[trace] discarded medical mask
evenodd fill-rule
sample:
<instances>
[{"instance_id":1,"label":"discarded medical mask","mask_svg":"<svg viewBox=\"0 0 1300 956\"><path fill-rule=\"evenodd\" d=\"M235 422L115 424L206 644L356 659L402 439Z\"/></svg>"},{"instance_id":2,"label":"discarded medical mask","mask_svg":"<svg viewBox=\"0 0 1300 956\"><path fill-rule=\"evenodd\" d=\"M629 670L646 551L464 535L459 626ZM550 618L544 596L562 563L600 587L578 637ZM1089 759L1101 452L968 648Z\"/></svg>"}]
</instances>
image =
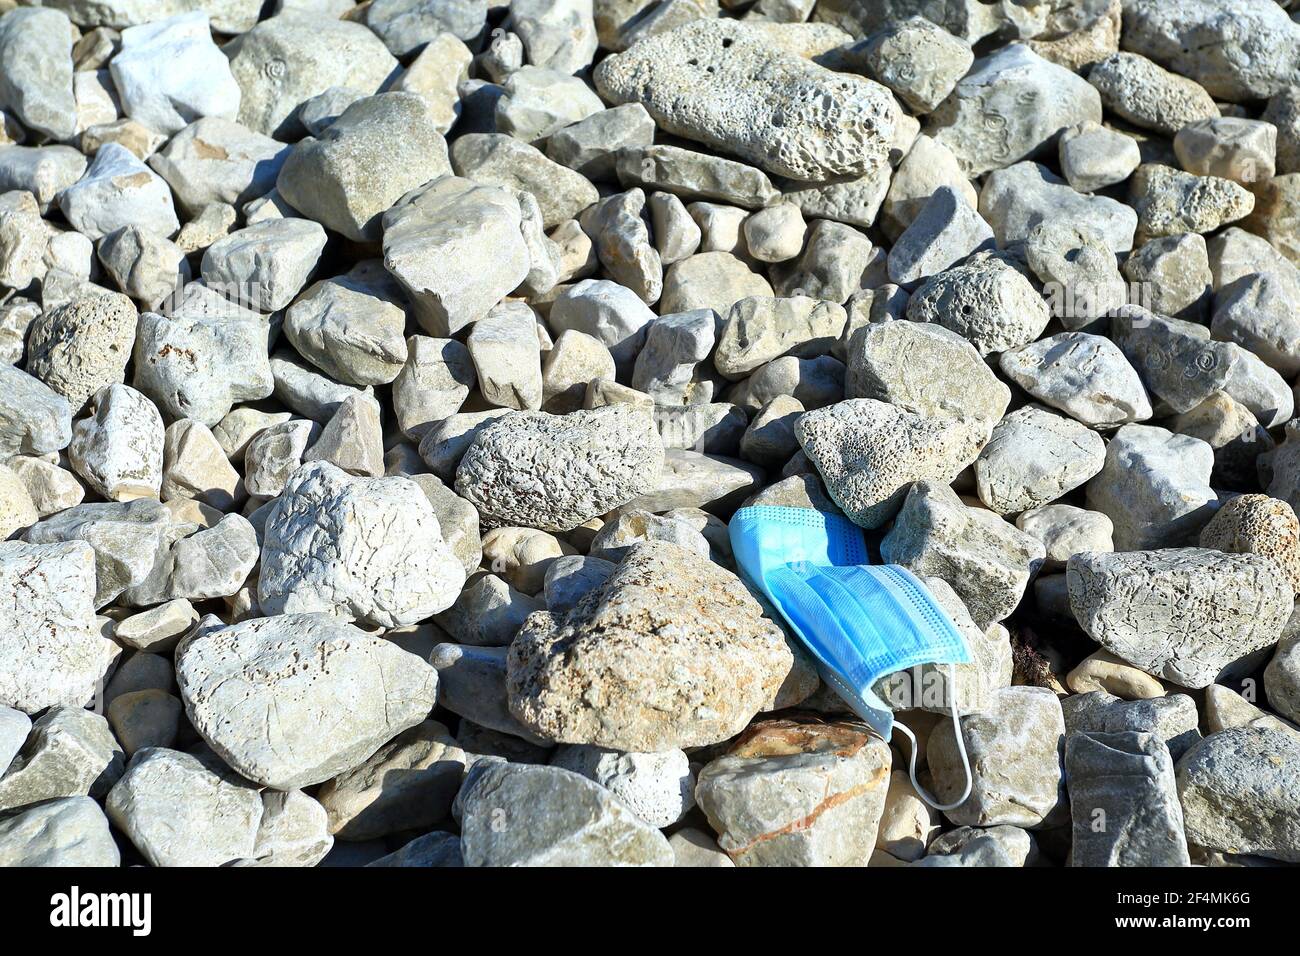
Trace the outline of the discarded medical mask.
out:
<instances>
[{"instance_id":1,"label":"discarded medical mask","mask_svg":"<svg viewBox=\"0 0 1300 956\"><path fill-rule=\"evenodd\" d=\"M737 511L730 522L729 533L737 565L746 579L770 601L815 659L823 679L837 691L861 719L888 741L896 725L912 742L909 773L919 795L937 809L950 809L965 801L972 786L956 705L954 664L970 662L970 652L959 632L919 579L897 565L870 566L862 530L844 517L808 509L757 505ZM915 773L917 741L910 729L895 720L892 709L872 690L878 679L926 663L947 665L950 707L967 783L957 802L940 805L918 785Z\"/></svg>"}]
</instances>

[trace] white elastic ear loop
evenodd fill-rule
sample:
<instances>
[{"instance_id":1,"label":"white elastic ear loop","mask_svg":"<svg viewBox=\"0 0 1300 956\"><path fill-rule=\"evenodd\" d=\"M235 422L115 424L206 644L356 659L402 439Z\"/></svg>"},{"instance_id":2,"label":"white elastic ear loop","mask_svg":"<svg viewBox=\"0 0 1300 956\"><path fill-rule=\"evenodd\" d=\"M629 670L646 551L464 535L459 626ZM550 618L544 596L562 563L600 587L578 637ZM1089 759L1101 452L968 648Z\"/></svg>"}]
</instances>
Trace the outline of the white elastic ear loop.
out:
<instances>
[{"instance_id":1,"label":"white elastic ear loop","mask_svg":"<svg viewBox=\"0 0 1300 956\"><path fill-rule=\"evenodd\" d=\"M966 781L962 794L956 801L946 804L940 804L919 785L916 774L916 766L918 743L914 734L907 726L896 720L893 725L907 736L911 743L911 752L909 762L909 775L912 785L922 800L936 810L945 811L956 808L966 801L970 795L973 785L973 779L961 729L956 699L956 680L954 664L948 663L948 692L956 742Z\"/></svg>"}]
</instances>

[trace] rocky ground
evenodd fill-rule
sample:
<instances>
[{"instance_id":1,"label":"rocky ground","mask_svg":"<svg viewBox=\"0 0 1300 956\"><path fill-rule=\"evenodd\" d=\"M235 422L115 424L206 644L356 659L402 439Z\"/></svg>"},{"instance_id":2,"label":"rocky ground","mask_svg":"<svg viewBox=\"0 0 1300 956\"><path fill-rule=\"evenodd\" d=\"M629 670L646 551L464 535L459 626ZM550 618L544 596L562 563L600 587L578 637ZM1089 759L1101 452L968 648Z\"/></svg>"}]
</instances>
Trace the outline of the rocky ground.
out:
<instances>
[{"instance_id":1,"label":"rocky ground","mask_svg":"<svg viewBox=\"0 0 1300 956\"><path fill-rule=\"evenodd\" d=\"M1292 386L1300 370L1300 26L1276 0L512 0L120 0L0 1L0 864L481 866L519 864L990 866L1274 865L1300 862L1300 433ZM857 723L774 613L736 575L725 522L745 501L841 512L867 530L872 556L920 575L967 639L974 659L949 675L924 666L881 687L921 739L921 782L947 801L964 783L948 701L955 698L975 780L968 800L940 815L916 796L900 750Z\"/></svg>"}]
</instances>

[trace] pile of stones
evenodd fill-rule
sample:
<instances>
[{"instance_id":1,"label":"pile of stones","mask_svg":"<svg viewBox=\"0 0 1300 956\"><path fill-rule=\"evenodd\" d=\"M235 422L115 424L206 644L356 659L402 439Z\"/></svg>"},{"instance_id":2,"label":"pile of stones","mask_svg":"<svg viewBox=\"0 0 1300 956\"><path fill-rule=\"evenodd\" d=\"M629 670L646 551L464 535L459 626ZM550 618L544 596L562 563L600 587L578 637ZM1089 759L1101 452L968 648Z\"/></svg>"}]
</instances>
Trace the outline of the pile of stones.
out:
<instances>
[{"instance_id":1,"label":"pile of stones","mask_svg":"<svg viewBox=\"0 0 1300 956\"><path fill-rule=\"evenodd\" d=\"M1258 865L1300 862L1300 421L1300 22L1272 0L304 0L0 0L0 863L8 865L757 865L994 866ZM970 645L971 663L890 676L879 688L919 738L920 781L943 801L962 795L961 735L974 772L970 797L942 814L920 799L907 774L908 745L882 740L854 717L771 608L737 575L726 522L745 503L839 512L866 529L873 561L904 565L923 580Z\"/></svg>"}]
</instances>

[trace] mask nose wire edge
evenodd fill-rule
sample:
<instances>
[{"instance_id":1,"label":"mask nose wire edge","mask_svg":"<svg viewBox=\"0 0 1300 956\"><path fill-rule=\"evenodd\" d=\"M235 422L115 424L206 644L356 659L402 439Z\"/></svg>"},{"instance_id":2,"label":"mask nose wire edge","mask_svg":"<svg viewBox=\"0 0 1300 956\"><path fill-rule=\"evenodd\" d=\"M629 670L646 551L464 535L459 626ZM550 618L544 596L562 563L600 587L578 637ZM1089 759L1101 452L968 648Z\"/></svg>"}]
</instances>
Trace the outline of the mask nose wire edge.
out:
<instances>
[{"instance_id":1,"label":"mask nose wire edge","mask_svg":"<svg viewBox=\"0 0 1300 956\"><path fill-rule=\"evenodd\" d=\"M956 698L956 684L955 665L948 662L947 667L950 708L954 729L954 734L966 781L964 790L956 801L946 804L940 804L917 782L916 765L918 745L916 735L904 724L895 720L893 726L904 733L911 743L909 762L909 777L915 790L922 800L936 810L945 811L958 807L968 799L973 787L973 779L960 722Z\"/></svg>"}]
</instances>

